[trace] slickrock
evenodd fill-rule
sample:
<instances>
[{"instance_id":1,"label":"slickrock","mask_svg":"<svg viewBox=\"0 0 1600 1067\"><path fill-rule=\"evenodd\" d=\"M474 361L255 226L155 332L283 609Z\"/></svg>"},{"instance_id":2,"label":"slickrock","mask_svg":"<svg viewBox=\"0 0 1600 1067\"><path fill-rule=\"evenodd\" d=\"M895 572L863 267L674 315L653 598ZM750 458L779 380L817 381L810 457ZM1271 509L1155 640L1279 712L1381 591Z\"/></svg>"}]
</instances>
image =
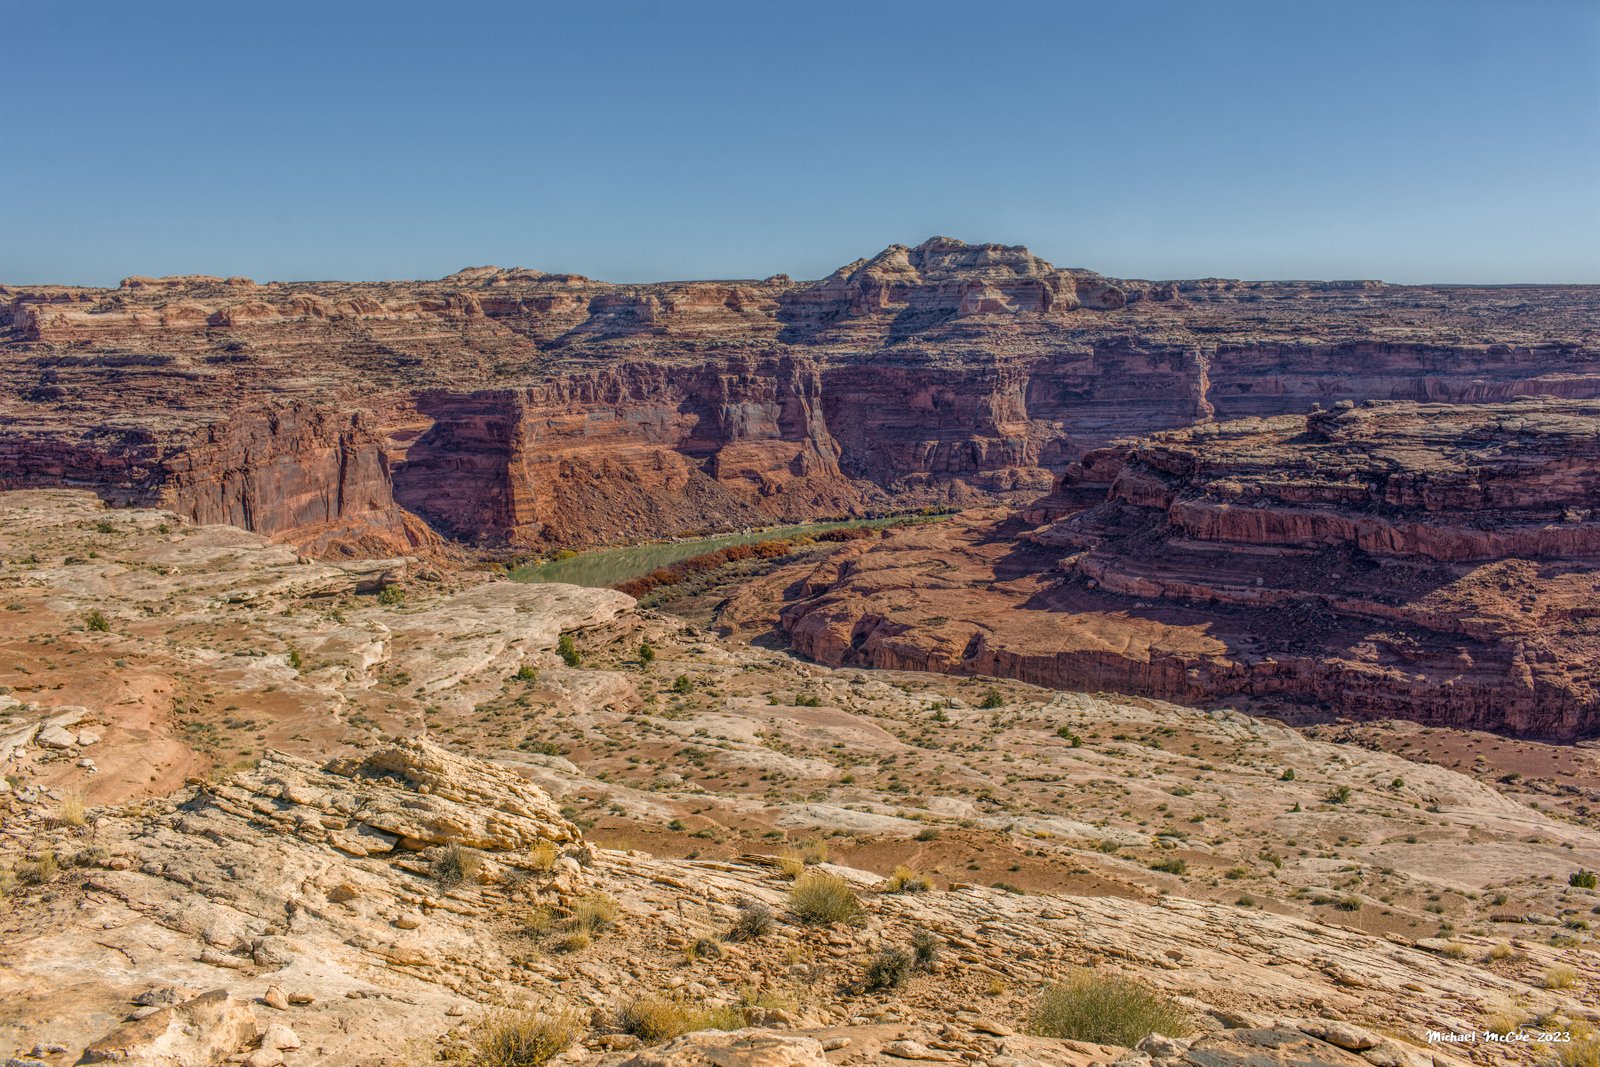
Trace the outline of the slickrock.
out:
<instances>
[{"instance_id":1,"label":"slickrock","mask_svg":"<svg viewBox=\"0 0 1600 1067\"><path fill-rule=\"evenodd\" d=\"M831 560L805 581L805 597L782 612L798 649L824 662L1006 676L1057 687L1110 689L1197 703L1233 698L1318 705L1342 714L1570 738L1600 733L1600 637L1593 605L1600 590L1600 403L1533 399L1477 407L1378 403L1294 416L1208 424L1094 452L1070 468L1056 492L1030 510L1030 519L1068 513L1036 531L996 524L905 532Z\"/></svg>"},{"instance_id":2,"label":"slickrock","mask_svg":"<svg viewBox=\"0 0 1600 1067\"><path fill-rule=\"evenodd\" d=\"M676 1052L734 1065L776 1050L839 1064L957 1062L1084 1067L1117 1061L1284 1063L1432 1067L1426 1033L1600 1021L1593 930L1600 836L1582 816L1600 773L1593 749L1484 738L1481 753L1527 759L1525 788L1471 765L1460 771L1369 747L1369 726L1303 730L1233 710L1045 690L1014 681L824 667L771 648L728 643L616 593L428 571L400 561L330 566L238 529L194 526L168 512L105 509L90 493L51 490L0 495L0 718L9 791L0 795L0 1054L67 1062L89 1047L129 1048L152 1027L199 1042L214 1030L174 1022L201 991L221 990L256 1022L209 1062L392 1067L468 1055L491 1019L565 1019L576 1037L560 1062L576 1065L662 1054L672 1038L627 1020L640 997L744 1032L686 1037ZM1137 980L1181 1009L1192 1032L1134 1050L1029 1034L1043 991L1082 972ZM805 868L837 877L859 899L860 923L814 923L795 907L793 872ZM96 775L34 739L46 723L99 734ZM1539 1048L1451 1048L1476 1062L1535 1063ZM866 980L873 960L930 956L883 989ZM976 551L1016 552L960 520ZM874 556L852 541L839 547L838 566Z\"/></svg>"},{"instance_id":3,"label":"slickrock","mask_svg":"<svg viewBox=\"0 0 1600 1067\"><path fill-rule=\"evenodd\" d=\"M1068 461L1115 439L1221 418L1306 412L1317 401L1389 399L1490 403L1525 395L1600 397L1600 297L1594 287L1441 288L1352 283L1121 280L1050 265L1023 248L934 238L915 247L896 245L811 283L786 279L619 285L524 269L472 268L433 282L248 284L201 275L136 281L114 290L0 285L0 488L90 486L110 502L169 508L197 521L234 523L331 558L442 551L441 540L516 551L886 507L1038 496Z\"/></svg>"}]
</instances>

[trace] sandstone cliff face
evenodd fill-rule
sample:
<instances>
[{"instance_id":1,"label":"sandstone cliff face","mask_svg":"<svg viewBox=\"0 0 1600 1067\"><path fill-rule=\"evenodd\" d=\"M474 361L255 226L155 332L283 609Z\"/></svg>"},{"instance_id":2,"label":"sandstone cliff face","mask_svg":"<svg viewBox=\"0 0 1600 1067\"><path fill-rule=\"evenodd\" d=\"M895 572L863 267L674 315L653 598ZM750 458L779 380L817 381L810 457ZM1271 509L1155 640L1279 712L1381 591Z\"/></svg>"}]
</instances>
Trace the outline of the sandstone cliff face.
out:
<instances>
[{"instance_id":1,"label":"sandstone cliff face","mask_svg":"<svg viewBox=\"0 0 1600 1067\"><path fill-rule=\"evenodd\" d=\"M1038 529L975 527L901 534L815 575L782 619L800 651L826 662L1005 676L1063 688L1111 689L1204 704L1230 698L1316 704L1350 716L1395 717L1555 737L1600 733L1600 442L1600 403L1527 400L1492 407L1380 403L1334 411L1200 426L1094 452L1072 466L1032 520L1069 513Z\"/></svg>"},{"instance_id":2,"label":"sandstone cliff face","mask_svg":"<svg viewBox=\"0 0 1600 1067\"><path fill-rule=\"evenodd\" d=\"M1068 463L1114 440L1221 418L1301 412L1340 400L1403 399L1495 404L1517 396L1600 397L1600 296L1593 287L1438 289L1359 283L1136 282L1051 266L1024 248L933 239L914 248L897 245L809 284L787 278L626 286L522 269L472 268L433 283L262 283L210 277L131 278L118 290L0 286L0 485L88 485L114 500L159 501L192 516L239 523L324 551L402 551L436 535L486 547L572 544L893 506L1039 497Z\"/></svg>"},{"instance_id":3,"label":"sandstone cliff face","mask_svg":"<svg viewBox=\"0 0 1600 1067\"><path fill-rule=\"evenodd\" d=\"M677 370L641 362L626 363L525 389L471 393L430 392L419 399L417 411L433 420L430 429L408 447L396 470L398 500L452 538L491 543L595 543L643 534L669 535L704 524L707 517L748 522L840 512L858 504L861 494L839 474L838 452L820 412L820 376L808 362L786 358L766 361L738 359Z\"/></svg>"}]
</instances>

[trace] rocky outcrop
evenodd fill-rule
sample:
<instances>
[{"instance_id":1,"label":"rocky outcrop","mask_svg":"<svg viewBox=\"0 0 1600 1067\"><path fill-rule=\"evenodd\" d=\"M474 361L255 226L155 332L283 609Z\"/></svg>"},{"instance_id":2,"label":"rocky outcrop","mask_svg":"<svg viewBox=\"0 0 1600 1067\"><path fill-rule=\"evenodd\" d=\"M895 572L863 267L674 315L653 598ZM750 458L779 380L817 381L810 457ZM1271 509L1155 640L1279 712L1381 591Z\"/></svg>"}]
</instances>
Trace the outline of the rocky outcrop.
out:
<instances>
[{"instance_id":1,"label":"rocky outcrop","mask_svg":"<svg viewBox=\"0 0 1600 1067\"><path fill-rule=\"evenodd\" d=\"M1198 704L1232 698L1314 704L1341 713L1568 738L1600 733L1600 640L1593 603L1600 586L1600 403L1528 401L1476 407L1387 403L1201 426L1095 452L1071 467L1049 499L1024 512L1036 520L1067 514L1037 530L900 532L814 574L782 620L800 650L822 661L1006 676L1059 687L1144 693Z\"/></svg>"},{"instance_id":2,"label":"rocky outcrop","mask_svg":"<svg viewBox=\"0 0 1600 1067\"><path fill-rule=\"evenodd\" d=\"M470 268L435 282L262 284L214 277L130 278L119 288L0 287L0 486L92 486L110 501L158 504L207 521L236 522L323 554L417 551L438 536L482 547L535 548L901 506L1037 498L1070 462L1114 440L1224 418L1308 412L1313 404L1384 399L1496 404L1524 395L1600 397L1600 300L1593 287L1436 288L1357 283L1137 282L1055 267L1022 248L935 238L913 248L897 245L809 284L788 279L620 285L524 269Z\"/></svg>"}]
</instances>

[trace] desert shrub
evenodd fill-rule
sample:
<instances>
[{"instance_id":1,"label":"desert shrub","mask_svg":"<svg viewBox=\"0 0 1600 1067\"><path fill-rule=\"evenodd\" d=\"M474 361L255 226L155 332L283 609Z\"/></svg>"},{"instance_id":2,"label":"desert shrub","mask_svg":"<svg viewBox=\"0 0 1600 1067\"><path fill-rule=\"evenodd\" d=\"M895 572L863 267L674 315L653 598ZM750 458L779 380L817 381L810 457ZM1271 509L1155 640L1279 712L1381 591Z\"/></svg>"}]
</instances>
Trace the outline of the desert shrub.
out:
<instances>
[{"instance_id":1,"label":"desert shrub","mask_svg":"<svg viewBox=\"0 0 1600 1067\"><path fill-rule=\"evenodd\" d=\"M719 959L723 954L722 944L714 938L699 938L690 945L686 951L686 961L692 963L703 959L710 960Z\"/></svg>"},{"instance_id":2,"label":"desert shrub","mask_svg":"<svg viewBox=\"0 0 1600 1067\"><path fill-rule=\"evenodd\" d=\"M88 630L94 632L110 632L110 623L108 618L100 609L93 609L85 617L85 625Z\"/></svg>"},{"instance_id":3,"label":"desert shrub","mask_svg":"<svg viewBox=\"0 0 1600 1067\"><path fill-rule=\"evenodd\" d=\"M1511 1005L1502 1005L1491 1012L1485 1019L1485 1029L1489 1032L1500 1036L1504 1036L1515 1032L1520 1029L1526 1017L1526 1013Z\"/></svg>"},{"instance_id":4,"label":"desert shrub","mask_svg":"<svg viewBox=\"0 0 1600 1067\"><path fill-rule=\"evenodd\" d=\"M819 696L808 694L797 694L794 699L794 705L800 707L808 707L815 708L821 706L821 700Z\"/></svg>"},{"instance_id":5,"label":"desert shrub","mask_svg":"<svg viewBox=\"0 0 1600 1067\"><path fill-rule=\"evenodd\" d=\"M1341 910L1352 912L1360 911L1362 903L1359 897L1352 895L1341 898L1337 901L1334 906Z\"/></svg>"},{"instance_id":6,"label":"desert shrub","mask_svg":"<svg viewBox=\"0 0 1600 1067\"><path fill-rule=\"evenodd\" d=\"M406 600L406 593L399 585L386 585L376 594L377 603L387 606L398 606Z\"/></svg>"},{"instance_id":7,"label":"desert shrub","mask_svg":"<svg viewBox=\"0 0 1600 1067\"><path fill-rule=\"evenodd\" d=\"M1193 1028L1187 1013L1172 999L1131 978L1080 970L1063 982L1050 987L1041 998L1030 1021L1030 1029L1037 1035L1132 1047L1152 1033L1181 1037Z\"/></svg>"},{"instance_id":8,"label":"desert shrub","mask_svg":"<svg viewBox=\"0 0 1600 1067\"><path fill-rule=\"evenodd\" d=\"M1004 699L998 690L990 688L986 692L978 707L987 710L996 709L1002 707L1005 703Z\"/></svg>"},{"instance_id":9,"label":"desert shrub","mask_svg":"<svg viewBox=\"0 0 1600 1067\"><path fill-rule=\"evenodd\" d=\"M640 645L638 652L638 658L641 665L646 666L650 664L656 659L657 653L656 648L647 640L643 640Z\"/></svg>"},{"instance_id":10,"label":"desert shrub","mask_svg":"<svg viewBox=\"0 0 1600 1067\"><path fill-rule=\"evenodd\" d=\"M472 1067L538 1067L561 1053L575 1041L582 1029L579 1017L573 1012L520 1012L507 1010L489 1014L475 1025L470 1038Z\"/></svg>"},{"instance_id":11,"label":"desert shrub","mask_svg":"<svg viewBox=\"0 0 1600 1067\"><path fill-rule=\"evenodd\" d=\"M928 930L920 929L913 932L911 939L913 966L918 970L924 971L931 970L937 961L944 944L942 940Z\"/></svg>"},{"instance_id":12,"label":"desert shrub","mask_svg":"<svg viewBox=\"0 0 1600 1067\"><path fill-rule=\"evenodd\" d=\"M1151 864L1151 870L1177 875L1181 875L1186 872L1187 866L1184 860L1177 858L1167 858Z\"/></svg>"},{"instance_id":13,"label":"desert shrub","mask_svg":"<svg viewBox=\"0 0 1600 1067\"><path fill-rule=\"evenodd\" d=\"M1280 774L1280 781L1294 781L1296 778L1296 771L1292 768L1287 768Z\"/></svg>"},{"instance_id":14,"label":"desert shrub","mask_svg":"<svg viewBox=\"0 0 1600 1067\"><path fill-rule=\"evenodd\" d=\"M1590 889L1595 889L1600 878L1595 872L1580 868L1569 876L1569 886Z\"/></svg>"},{"instance_id":15,"label":"desert shrub","mask_svg":"<svg viewBox=\"0 0 1600 1067\"><path fill-rule=\"evenodd\" d=\"M1600 1038L1587 1024L1575 1022L1565 1029L1570 1029L1572 1041L1553 1044L1553 1056L1556 1067L1600 1067Z\"/></svg>"},{"instance_id":16,"label":"desert shrub","mask_svg":"<svg viewBox=\"0 0 1600 1067\"><path fill-rule=\"evenodd\" d=\"M21 861L13 871L16 882L25 885L40 885L51 881L59 875L61 869L54 852L44 851L34 859Z\"/></svg>"},{"instance_id":17,"label":"desert shrub","mask_svg":"<svg viewBox=\"0 0 1600 1067\"><path fill-rule=\"evenodd\" d=\"M1577 983L1577 974L1573 968L1563 965L1558 965L1547 970L1543 978L1543 984L1546 989L1555 990L1571 988Z\"/></svg>"},{"instance_id":18,"label":"desert shrub","mask_svg":"<svg viewBox=\"0 0 1600 1067\"><path fill-rule=\"evenodd\" d=\"M930 842L937 839L941 836L941 831L935 827L927 827L920 830L915 836L915 840L921 842Z\"/></svg>"},{"instance_id":19,"label":"desert shrub","mask_svg":"<svg viewBox=\"0 0 1600 1067\"><path fill-rule=\"evenodd\" d=\"M1340 785L1335 788L1325 795L1324 800L1330 804L1342 804L1346 803L1350 800L1352 793L1351 787L1347 785Z\"/></svg>"},{"instance_id":20,"label":"desert shrub","mask_svg":"<svg viewBox=\"0 0 1600 1067\"><path fill-rule=\"evenodd\" d=\"M518 681L529 682L537 681L539 674L538 669L530 664L522 664L515 673L514 679Z\"/></svg>"},{"instance_id":21,"label":"desert shrub","mask_svg":"<svg viewBox=\"0 0 1600 1067\"><path fill-rule=\"evenodd\" d=\"M670 688L673 693L683 695L693 692L695 682L686 675L679 675L674 680Z\"/></svg>"},{"instance_id":22,"label":"desert shrub","mask_svg":"<svg viewBox=\"0 0 1600 1067\"><path fill-rule=\"evenodd\" d=\"M862 907L858 897L847 881L836 875L815 871L802 874L790 888L790 904L801 921L808 924L825 925L858 922L862 916Z\"/></svg>"},{"instance_id":23,"label":"desert shrub","mask_svg":"<svg viewBox=\"0 0 1600 1067\"><path fill-rule=\"evenodd\" d=\"M774 920L771 910L763 903L753 901L742 906L727 935L728 940L737 942L752 941L761 938L772 931L774 924Z\"/></svg>"},{"instance_id":24,"label":"desert shrub","mask_svg":"<svg viewBox=\"0 0 1600 1067\"><path fill-rule=\"evenodd\" d=\"M932 888L932 882L927 876L917 872L907 865L902 864L897 866L882 886L882 891L889 893L914 892L923 892Z\"/></svg>"},{"instance_id":25,"label":"desert shrub","mask_svg":"<svg viewBox=\"0 0 1600 1067\"><path fill-rule=\"evenodd\" d=\"M437 883L446 888L457 886L475 877L482 865L482 858L476 853L457 844L451 844L443 849L433 860L430 865L430 873Z\"/></svg>"},{"instance_id":26,"label":"desert shrub","mask_svg":"<svg viewBox=\"0 0 1600 1067\"><path fill-rule=\"evenodd\" d=\"M798 878L807 866L826 862L829 854L826 842L813 839L802 842L797 848L788 848L779 858L779 867L783 874L791 879Z\"/></svg>"},{"instance_id":27,"label":"desert shrub","mask_svg":"<svg viewBox=\"0 0 1600 1067\"><path fill-rule=\"evenodd\" d=\"M552 871L559 857L559 851L556 845L552 841L541 839L530 848L528 860L530 869L541 874L547 874Z\"/></svg>"},{"instance_id":28,"label":"desert shrub","mask_svg":"<svg viewBox=\"0 0 1600 1067\"><path fill-rule=\"evenodd\" d=\"M592 935L604 932L615 924L617 916L616 904L609 896L601 892L591 892L581 897L574 903L570 923L573 928L586 932Z\"/></svg>"},{"instance_id":29,"label":"desert shrub","mask_svg":"<svg viewBox=\"0 0 1600 1067\"><path fill-rule=\"evenodd\" d=\"M558 654L568 667L579 667L582 662L582 654L577 650L572 634L564 633L558 637L557 650Z\"/></svg>"},{"instance_id":30,"label":"desert shrub","mask_svg":"<svg viewBox=\"0 0 1600 1067\"><path fill-rule=\"evenodd\" d=\"M78 791L69 791L64 794L59 806L51 820L57 826L83 826L87 819L84 795Z\"/></svg>"},{"instance_id":31,"label":"desert shrub","mask_svg":"<svg viewBox=\"0 0 1600 1067\"><path fill-rule=\"evenodd\" d=\"M1504 942L1500 942L1491 947L1484 958L1488 961L1497 961L1507 959L1514 955L1514 950L1510 944Z\"/></svg>"},{"instance_id":32,"label":"desert shrub","mask_svg":"<svg viewBox=\"0 0 1600 1067\"><path fill-rule=\"evenodd\" d=\"M614 1022L617 1028L647 1043L660 1043L687 1033L708 1029L735 1030L745 1026L744 1014L739 1008L732 1006L708 1006L677 998L647 996L629 1001L616 1011Z\"/></svg>"},{"instance_id":33,"label":"desert shrub","mask_svg":"<svg viewBox=\"0 0 1600 1067\"><path fill-rule=\"evenodd\" d=\"M913 955L902 948L884 947L868 962L863 981L863 988L867 991L878 991L897 988L905 983L913 969Z\"/></svg>"}]
</instances>

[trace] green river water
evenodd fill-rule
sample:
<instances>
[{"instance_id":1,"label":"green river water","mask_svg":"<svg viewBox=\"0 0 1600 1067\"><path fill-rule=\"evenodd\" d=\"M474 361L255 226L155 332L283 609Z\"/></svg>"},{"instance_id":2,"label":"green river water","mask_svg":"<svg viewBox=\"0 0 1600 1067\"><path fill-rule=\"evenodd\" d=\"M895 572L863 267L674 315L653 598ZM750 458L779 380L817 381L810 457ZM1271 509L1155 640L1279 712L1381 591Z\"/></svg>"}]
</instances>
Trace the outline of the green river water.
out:
<instances>
[{"instance_id":1,"label":"green river water","mask_svg":"<svg viewBox=\"0 0 1600 1067\"><path fill-rule=\"evenodd\" d=\"M620 582L645 575L658 568L736 544L747 544L819 533L850 527L880 527L927 519L921 516L899 516L868 520L851 520L772 527L745 533L719 535L696 539L593 550L567 558L517 568L510 575L514 580L537 583L565 583L591 587L610 587Z\"/></svg>"}]
</instances>

